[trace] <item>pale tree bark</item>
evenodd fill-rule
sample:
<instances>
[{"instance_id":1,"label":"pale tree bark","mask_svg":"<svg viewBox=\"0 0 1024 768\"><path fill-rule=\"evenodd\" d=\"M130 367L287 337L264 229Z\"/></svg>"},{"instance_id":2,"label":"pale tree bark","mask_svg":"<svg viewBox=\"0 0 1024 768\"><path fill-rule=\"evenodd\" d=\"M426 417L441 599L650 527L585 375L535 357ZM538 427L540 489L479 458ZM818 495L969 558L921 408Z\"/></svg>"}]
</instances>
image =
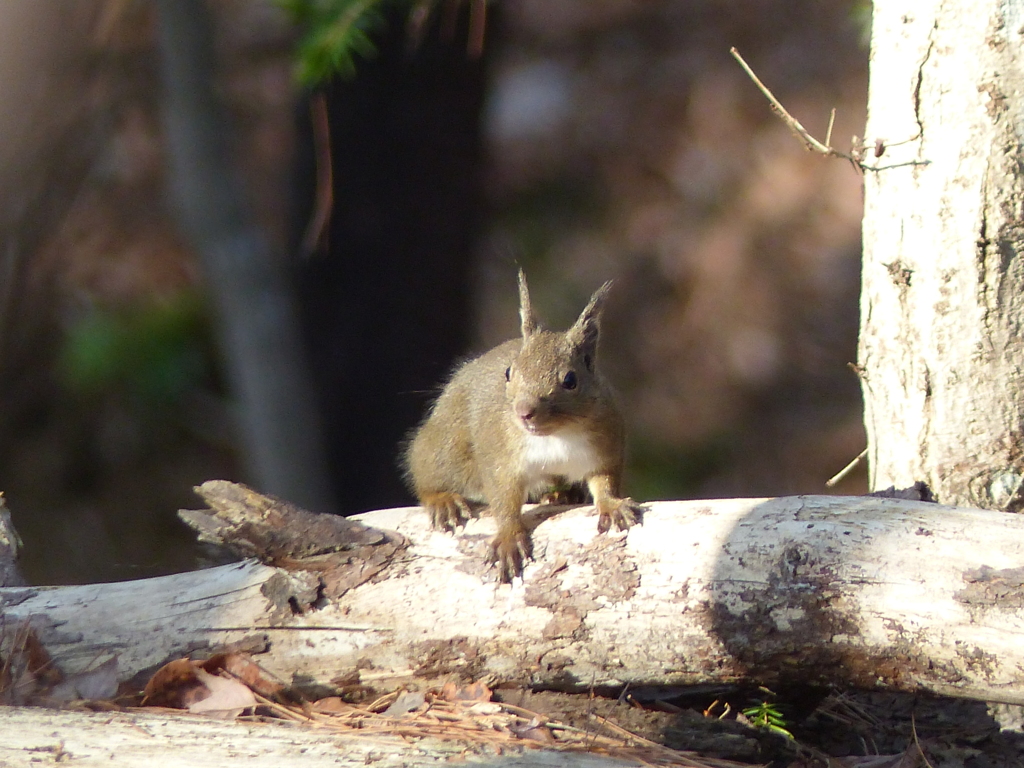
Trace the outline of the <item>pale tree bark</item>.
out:
<instances>
[{"instance_id":1,"label":"pale tree bark","mask_svg":"<svg viewBox=\"0 0 1024 768\"><path fill-rule=\"evenodd\" d=\"M462 743L430 739L407 739L378 732L367 736L312 727L298 728L283 724L230 722L152 712L78 712L6 707L0 709L0 765L12 768L63 765L85 768L309 768L427 768L457 765L497 768L640 768L651 763L594 754L520 749L505 745L500 757L491 749L474 749ZM707 765L715 763L688 762L681 765Z\"/></svg>"},{"instance_id":2,"label":"pale tree bark","mask_svg":"<svg viewBox=\"0 0 1024 768\"><path fill-rule=\"evenodd\" d=\"M885 152L871 163L882 169L865 172L864 250L859 369L862 378L872 488L903 487L924 480L942 503L1019 511L1024 506L1022 432L1024 421L1024 350L1020 320L1024 317L1024 230L1022 226L1024 101L1024 1L960 0L882 0L874 5L867 137L869 144L884 141Z\"/></svg>"},{"instance_id":3,"label":"pale tree bark","mask_svg":"<svg viewBox=\"0 0 1024 768\"><path fill-rule=\"evenodd\" d=\"M588 690L591 686L786 681L929 692L1024 705L1024 616L1024 516L893 499L820 496L651 503L643 524L621 534L599 535L592 507L530 510L537 559L515 585L498 585L484 559L495 528L491 517L473 521L456 536L433 531L421 508L383 510L349 518L310 514L228 483L206 483L202 491L215 510L184 515L208 539L219 538L280 564L278 568L251 560L198 572L131 582L79 586L0 588L0 654L7 660L30 629L66 677L59 687L81 692L99 669L111 694L120 680L146 680L158 665L185 655L203 657L224 649L249 650L266 675L285 682L353 680L381 691L433 689L448 681ZM528 751L513 738L498 763L486 743L445 740L403 741L401 714L341 733L311 722L299 729L251 723L216 724L169 712L63 712L0 706L0 765L32 765L45 755L83 765L289 766L294 765L434 765L457 753L470 764L616 766L651 763Z\"/></svg>"},{"instance_id":4,"label":"pale tree bark","mask_svg":"<svg viewBox=\"0 0 1024 768\"><path fill-rule=\"evenodd\" d=\"M298 514L234 485L213 500L217 514L188 513L205 538L229 537L238 548L287 565L287 569L248 561L205 571L109 585L0 588L0 627L32 628L59 668L75 676L114 656L122 681L182 655L230 647L252 650L263 669L285 681L296 677L323 682L360 672L360 682L384 691L427 686L447 679L580 690L600 686L756 681L772 684L796 674L804 682L937 693L1024 705L1023 648L1024 517L881 498L806 497L651 503L642 524L621 535L598 535L592 507L531 510L537 559L514 586L498 585L484 558L495 529L491 517L472 522L455 537L432 530L421 508L377 511L349 519ZM291 554L281 542L296 530L308 541Z\"/></svg>"}]
</instances>

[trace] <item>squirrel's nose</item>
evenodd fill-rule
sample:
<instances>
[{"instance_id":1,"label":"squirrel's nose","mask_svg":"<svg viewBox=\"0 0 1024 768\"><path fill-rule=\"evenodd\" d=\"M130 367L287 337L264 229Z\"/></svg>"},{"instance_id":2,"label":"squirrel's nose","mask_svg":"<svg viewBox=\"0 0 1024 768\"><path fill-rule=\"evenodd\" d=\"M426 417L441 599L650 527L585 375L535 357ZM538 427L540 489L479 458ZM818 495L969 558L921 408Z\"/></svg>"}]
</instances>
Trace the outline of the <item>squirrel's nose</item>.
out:
<instances>
[{"instance_id":1,"label":"squirrel's nose","mask_svg":"<svg viewBox=\"0 0 1024 768\"><path fill-rule=\"evenodd\" d=\"M534 403L522 401L519 401L514 404L514 410L517 416L522 420L527 423L533 420L536 415L537 411L536 405Z\"/></svg>"}]
</instances>

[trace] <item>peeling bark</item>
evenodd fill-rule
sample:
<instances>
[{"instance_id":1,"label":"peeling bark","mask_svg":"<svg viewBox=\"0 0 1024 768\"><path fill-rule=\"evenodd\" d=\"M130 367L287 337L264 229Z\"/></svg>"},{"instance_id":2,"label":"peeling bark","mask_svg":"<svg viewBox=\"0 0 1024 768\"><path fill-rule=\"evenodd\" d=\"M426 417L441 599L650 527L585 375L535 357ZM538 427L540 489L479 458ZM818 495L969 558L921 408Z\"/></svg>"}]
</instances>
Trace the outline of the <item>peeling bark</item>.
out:
<instances>
[{"instance_id":1,"label":"peeling bark","mask_svg":"<svg viewBox=\"0 0 1024 768\"><path fill-rule=\"evenodd\" d=\"M422 686L446 678L579 690L598 685L758 681L770 684L784 681L918 690L1024 705L1024 649L1018 641L1024 626L1019 607L1024 599L1024 517L894 499L812 497L651 503L642 526L619 535L598 535L591 507L530 510L537 559L514 586L499 586L484 560L494 521L477 519L455 537L433 531L419 508L386 510L358 516L358 526L311 557L309 570L291 556L276 558L288 568L248 561L200 572L120 584L0 590L0 610L5 627L32 624L59 667L73 673L115 654L125 680L173 657L229 646L254 649L262 666L280 678L326 681L359 672L361 683L383 690ZM343 592L325 594L333 559L354 578ZM273 518L280 513L252 503L257 516Z\"/></svg>"}]
</instances>

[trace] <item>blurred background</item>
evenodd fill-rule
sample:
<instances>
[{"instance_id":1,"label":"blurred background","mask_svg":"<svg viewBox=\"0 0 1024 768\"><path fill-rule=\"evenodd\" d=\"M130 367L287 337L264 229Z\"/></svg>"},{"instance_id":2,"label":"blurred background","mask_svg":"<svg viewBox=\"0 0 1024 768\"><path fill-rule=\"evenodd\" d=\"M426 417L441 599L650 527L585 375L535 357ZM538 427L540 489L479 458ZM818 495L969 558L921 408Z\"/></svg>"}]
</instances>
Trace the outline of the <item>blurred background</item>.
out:
<instances>
[{"instance_id":1,"label":"blurred background","mask_svg":"<svg viewBox=\"0 0 1024 768\"><path fill-rule=\"evenodd\" d=\"M398 448L457 359L517 334L515 269L525 267L538 310L551 328L566 327L603 280L616 280L602 330L602 364L619 390L630 429L626 492L640 500L815 493L865 446L858 381L847 365L856 359L862 179L851 165L805 152L728 53L734 45L793 114L821 139L835 106L834 144L844 151L865 122L869 4L810 0L505 0L488 3L485 28L472 4L445 1L419 15L387 7L369 32L377 52L355 59L355 75L304 87L295 76L298 31L292 14L269 0L77 0L74 4L0 0L0 485L25 544L23 566L32 583L71 583L136 578L198 567L207 555L174 516L178 508L199 506L191 487L212 477L238 480L320 511L348 513L412 503L397 468ZM863 493L866 473L860 467L833 492Z\"/></svg>"}]
</instances>

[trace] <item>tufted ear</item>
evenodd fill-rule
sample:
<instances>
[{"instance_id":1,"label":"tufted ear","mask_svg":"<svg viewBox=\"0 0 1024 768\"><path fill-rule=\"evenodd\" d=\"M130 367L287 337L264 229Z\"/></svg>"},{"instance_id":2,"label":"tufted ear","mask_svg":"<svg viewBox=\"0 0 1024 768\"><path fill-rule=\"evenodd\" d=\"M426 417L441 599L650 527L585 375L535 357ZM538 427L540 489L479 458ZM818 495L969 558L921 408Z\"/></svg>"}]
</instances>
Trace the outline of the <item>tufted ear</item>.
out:
<instances>
[{"instance_id":1,"label":"tufted ear","mask_svg":"<svg viewBox=\"0 0 1024 768\"><path fill-rule=\"evenodd\" d=\"M581 353L593 359L595 355L599 336L600 319L604 304L613 282L608 281L595 292L575 323L566 333L566 337L572 347Z\"/></svg>"},{"instance_id":2,"label":"tufted ear","mask_svg":"<svg viewBox=\"0 0 1024 768\"><path fill-rule=\"evenodd\" d=\"M521 268L518 275L520 302L521 330L524 341L538 329L538 324L532 308L525 274Z\"/></svg>"}]
</instances>

